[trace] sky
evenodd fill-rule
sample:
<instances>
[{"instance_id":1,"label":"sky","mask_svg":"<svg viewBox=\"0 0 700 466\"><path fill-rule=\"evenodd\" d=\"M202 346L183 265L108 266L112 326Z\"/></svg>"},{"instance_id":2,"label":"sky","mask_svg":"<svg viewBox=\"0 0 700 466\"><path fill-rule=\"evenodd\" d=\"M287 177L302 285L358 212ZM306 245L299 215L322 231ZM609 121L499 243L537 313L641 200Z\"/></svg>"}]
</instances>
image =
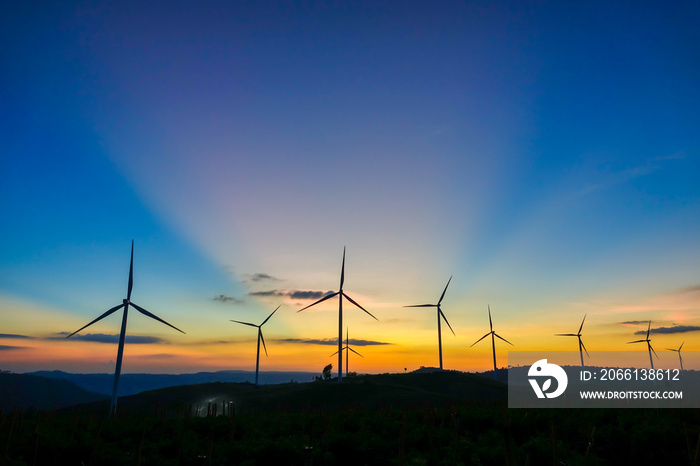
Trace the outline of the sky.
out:
<instances>
[{"instance_id":1,"label":"sky","mask_svg":"<svg viewBox=\"0 0 700 466\"><path fill-rule=\"evenodd\" d=\"M662 364L674 365L678 356L665 348L700 351L700 12L698 2L411 2L90 2L7 3L0 14L0 100L3 109L0 127L0 370L29 371L112 372L121 313L113 314L69 339L64 338L126 298L130 248L134 240L134 285L132 301L184 331L184 335L131 309L123 372L180 373L220 370L255 370L256 330L229 320L260 323L279 305L280 309L263 328L269 356L261 359L261 370L306 370L320 373L337 347L337 299L297 312L337 287L345 247L345 292L379 320L344 302L344 324L361 358L351 355L350 369L365 373L396 372L438 365L436 309L403 306L436 302L452 276L441 306L455 334L442 325L444 368L483 371L492 365L488 341L469 347L488 330L488 306L497 332L515 345L496 344L499 366L507 364L507 351L577 350L576 340L553 335L576 332L585 315L584 340L588 351L639 351L644 365L645 348L626 344L643 337L651 319L652 341Z\"/></svg>"}]
</instances>

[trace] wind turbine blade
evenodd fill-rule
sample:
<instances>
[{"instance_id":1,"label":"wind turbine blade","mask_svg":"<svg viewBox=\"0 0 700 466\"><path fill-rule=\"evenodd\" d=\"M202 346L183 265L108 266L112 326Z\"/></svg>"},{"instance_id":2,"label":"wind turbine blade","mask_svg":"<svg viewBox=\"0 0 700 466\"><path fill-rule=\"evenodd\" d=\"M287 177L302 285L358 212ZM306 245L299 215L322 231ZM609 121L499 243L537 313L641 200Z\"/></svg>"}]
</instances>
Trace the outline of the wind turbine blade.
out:
<instances>
[{"instance_id":1,"label":"wind turbine blade","mask_svg":"<svg viewBox=\"0 0 700 466\"><path fill-rule=\"evenodd\" d=\"M183 331L160 318L146 310L137 305L133 303L130 304L135 307L138 311L145 315L154 319L184 334L186 333Z\"/></svg>"},{"instance_id":2,"label":"wind turbine blade","mask_svg":"<svg viewBox=\"0 0 700 466\"><path fill-rule=\"evenodd\" d=\"M246 325L253 327L254 327L258 328L259 326L254 324L240 321L235 320L231 320L229 321L233 322Z\"/></svg>"},{"instance_id":3,"label":"wind turbine blade","mask_svg":"<svg viewBox=\"0 0 700 466\"><path fill-rule=\"evenodd\" d=\"M335 292L322 298L319 300L303 308L296 312L300 312L311 307L335 296L339 294L339 292Z\"/></svg>"},{"instance_id":4,"label":"wind turbine blade","mask_svg":"<svg viewBox=\"0 0 700 466\"><path fill-rule=\"evenodd\" d=\"M351 298L343 292L342 295L343 296L347 299L353 304L361 309L369 315L376 320L378 320L378 319Z\"/></svg>"},{"instance_id":5,"label":"wind turbine blade","mask_svg":"<svg viewBox=\"0 0 700 466\"><path fill-rule=\"evenodd\" d=\"M494 332L494 336L495 336L505 342L513 346L515 346L512 343L500 336Z\"/></svg>"},{"instance_id":6,"label":"wind turbine blade","mask_svg":"<svg viewBox=\"0 0 700 466\"><path fill-rule=\"evenodd\" d=\"M666 348L666 350L677 352L680 350L674 349Z\"/></svg>"},{"instance_id":7,"label":"wind turbine blade","mask_svg":"<svg viewBox=\"0 0 700 466\"><path fill-rule=\"evenodd\" d=\"M272 316L281 306L281 304L263 321L262 325L261 323L260 326L261 328Z\"/></svg>"},{"instance_id":8,"label":"wind turbine blade","mask_svg":"<svg viewBox=\"0 0 700 466\"><path fill-rule=\"evenodd\" d=\"M451 276L448 281L446 286L438 302L438 306L439 305L444 297L444 296L449 285L451 280L452 276Z\"/></svg>"},{"instance_id":9,"label":"wind turbine blade","mask_svg":"<svg viewBox=\"0 0 700 466\"><path fill-rule=\"evenodd\" d=\"M402 306L405 307L437 307L437 305L435 304L423 304L421 305L416 305Z\"/></svg>"},{"instance_id":10,"label":"wind turbine blade","mask_svg":"<svg viewBox=\"0 0 700 466\"><path fill-rule=\"evenodd\" d=\"M646 339L649 340L650 333L650 329L651 319L649 322L648 328L647 335Z\"/></svg>"},{"instance_id":11,"label":"wind turbine blade","mask_svg":"<svg viewBox=\"0 0 700 466\"><path fill-rule=\"evenodd\" d=\"M587 314L585 314L583 319L581 325L579 329L578 334L581 334L582 329L585 321L586 317Z\"/></svg>"},{"instance_id":12,"label":"wind turbine blade","mask_svg":"<svg viewBox=\"0 0 700 466\"><path fill-rule=\"evenodd\" d=\"M579 336L579 341L587 356L590 358L590 357L585 346Z\"/></svg>"},{"instance_id":13,"label":"wind turbine blade","mask_svg":"<svg viewBox=\"0 0 700 466\"><path fill-rule=\"evenodd\" d=\"M574 334L555 334L555 336L577 336L577 337L580 335Z\"/></svg>"},{"instance_id":14,"label":"wind turbine blade","mask_svg":"<svg viewBox=\"0 0 700 466\"><path fill-rule=\"evenodd\" d=\"M645 342L648 340L636 340L638 341L627 342L627 344L636 343Z\"/></svg>"},{"instance_id":15,"label":"wind turbine blade","mask_svg":"<svg viewBox=\"0 0 700 466\"><path fill-rule=\"evenodd\" d=\"M365 358L362 355L353 349L348 347L347 349L348 349L359 356Z\"/></svg>"},{"instance_id":16,"label":"wind turbine blade","mask_svg":"<svg viewBox=\"0 0 700 466\"><path fill-rule=\"evenodd\" d=\"M259 335L263 344L263 345L265 352L266 357L268 356L268 352L267 351L265 342L263 334L261 330L261 328L259 328Z\"/></svg>"},{"instance_id":17,"label":"wind turbine blade","mask_svg":"<svg viewBox=\"0 0 700 466\"><path fill-rule=\"evenodd\" d=\"M341 271L340 288L338 289L342 290L343 289L344 279L344 274L345 254L345 247L344 245L343 257Z\"/></svg>"},{"instance_id":18,"label":"wind turbine blade","mask_svg":"<svg viewBox=\"0 0 700 466\"><path fill-rule=\"evenodd\" d=\"M332 357L338 354L338 351L335 352L328 357Z\"/></svg>"},{"instance_id":19,"label":"wind turbine blade","mask_svg":"<svg viewBox=\"0 0 700 466\"><path fill-rule=\"evenodd\" d=\"M492 333L490 332L486 334L470 346L471 347L472 347L479 342L485 338Z\"/></svg>"},{"instance_id":20,"label":"wind turbine blade","mask_svg":"<svg viewBox=\"0 0 700 466\"><path fill-rule=\"evenodd\" d=\"M453 335L457 336L456 335L446 317L440 308L438 308L440 314L449 327L453 334Z\"/></svg>"},{"instance_id":21,"label":"wind turbine blade","mask_svg":"<svg viewBox=\"0 0 700 466\"><path fill-rule=\"evenodd\" d=\"M120 305L114 307L110 309L104 313L100 316L81 328L67 336L66 338L69 338L87 327L106 317L110 315L124 306L124 304L120 304Z\"/></svg>"},{"instance_id":22,"label":"wind turbine blade","mask_svg":"<svg viewBox=\"0 0 700 466\"><path fill-rule=\"evenodd\" d=\"M684 341L679 348L679 350L678 348L679 353L682 348L684 344Z\"/></svg>"},{"instance_id":23,"label":"wind turbine blade","mask_svg":"<svg viewBox=\"0 0 700 466\"><path fill-rule=\"evenodd\" d=\"M133 287L133 258L134 242L132 238L131 256L130 265L129 278L128 285L127 300L130 300L131 295Z\"/></svg>"},{"instance_id":24,"label":"wind turbine blade","mask_svg":"<svg viewBox=\"0 0 700 466\"><path fill-rule=\"evenodd\" d=\"M492 321L490 310L490 305L488 305L488 309L489 317L490 328L491 332L493 332Z\"/></svg>"}]
</instances>

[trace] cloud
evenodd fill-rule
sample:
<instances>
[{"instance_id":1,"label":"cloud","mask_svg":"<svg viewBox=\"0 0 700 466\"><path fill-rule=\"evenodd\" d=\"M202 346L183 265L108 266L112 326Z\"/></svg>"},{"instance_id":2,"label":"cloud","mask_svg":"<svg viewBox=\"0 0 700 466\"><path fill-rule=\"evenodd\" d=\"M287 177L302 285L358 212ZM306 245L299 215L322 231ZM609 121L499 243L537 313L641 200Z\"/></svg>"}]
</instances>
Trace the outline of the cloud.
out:
<instances>
[{"instance_id":1,"label":"cloud","mask_svg":"<svg viewBox=\"0 0 700 466\"><path fill-rule=\"evenodd\" d=\"M178 355L167 353L159 353L155 354L150 354L136 355L130 356L130 358L149 359L168 359L176 357Z\"/></svg>"},{"instance_id":2,"label":"cloud","mask_svg":"<svg viewBox=\"0 0 700 466\"><path fill-rule=\"evenodd\" d=\"M401 318L382 319L382 323L385 324L401 324L409 322L414 322L417 320L403 317Z\"/></svg>"},{"instance_id":3,"label":"cloud","mask_svg":"<svg viewBox=\"0 0 700 466\"><path fill-rule=\"evenodd\" d=\"M221 294L218 296L213 298L213 300L225 303L231 302L229 303L233 304L241 304L245 303L245 301L237 298L224 295L225 294Z\"/></svg>"},{"instance_id":4,"label":"cloud","mask_svg":"<svg viewBox=\"0 0 700 466\"><path fill-rule=\"evenodd\" d=\"M336 346L338 342L337 338L325 339L298 339L291 338L287 339L278 339L274 341L285 343L293 343L310 344L332 346ZM393 343L365 340L350 339L348 343L352 346L365 346L388 345L393 345ZM345 341L343 339L343 344Z\"/></svg>"},{"instance_id":5,"label":"cloud","mask_svg":"<svg viewBox=\"0 0 700 466\"><path fill-rule=\"evenodd\" d=\"M82 335L78 334L71 337L72 340L76 340L83 341L101 343L118 343L119 339L119 335L115 334L95 334L87 333L89 334ZM125 343L130 344L152 344L169 343L165 340L157 337L132 335L126 335L125 339ZM56 339L65 338L70 333L66 332L60 332L61 337L52 337L48 339Z\"/></svg>"},{"instance_id":6,"label":"cloud","mask_svg":"<svg viewBox=\"0 0 700 466\"><path fill-rule=\"evenodd\" d=\"M662 327L651 329L651 333L656 334L673 334L691 332L696 331L700 331L700 326L691 326L679 325L672 327ZM646 331L641 330L636 332L635 331L635 335L646 335Z\"/></svg>"},{"instance_id":7,"label":"cloud","mask_svg":"<svg viewBox=\"0 0 700 466\"><path fill-rule=\"evenodd\" d=\"M646 321L628 321L620 322L621 325L647 325L649 324L649 320L644 320Z\"/></svg>"},{"instance_id":8,"label":"cloud","mask_svg":"<svg viewBox=\"0 0 700 466\"><path fill-rule=\"evenodd\" d=\"M291 292L287 295L294 299L319 299L326 296L335 293L332 291L313 291L295 290Z\"/></svg>"},{"instance_id":9,"label":"cloud","mask_svg":"<svg viewBox=\"0 0 700 466\"><path fill-rule=\"evenodd\" d=\"M285 296L295 299L308 299L306 300L319 299L335 292L331 291L323 291L301 290L270 290L266 291L260 291L247 293L251 296L261 297L278 296L282 297Z\"/></svg>"},{"instance_id":10,"label":"cloud","mask_svg":"<svg viewBox=\"0 0 700 466\"><path fill-rule=\"evenodd\" d=\"M270 290L268 291L249 292L248 295L250 296L262 297L277 296L285 296L285 294L286 293L275 290Z\"/></svg>"},{"instance_id":11,"label":"cloud","mask_svg":"<svg viewBox=\"0 0 700 466\"><path fill-rule=\"evenodd\" d=\"M253 274L246 274L247 278L248 277L247 281L254 282L271 281L276 282L283 281L282 279L275 277L265 273L257 273Z\"/></svg>"},{"instance_id":12,"label":"cloud","mask_svg":"<svg viewBox=\"0 0 700 466\"><path fill-rule=\"evenodd\" d=\"M656 161L669 160L678 160L685 159L686 155L684 151L681 151L665 156L659 156L655 158Z\"/></svg>"},{"instance_id":13,"label":"cloud","mask_svg":"<svg viewBox=\"0 0 700 466\"><path fill-rule=\"evenodd\" d=\"M700 292L700 285L694 285L696 286L691 286L682 288L675 291L675 293L680 294L682 294Z\"/></svg>"},{"instance_id":14,"label":"cloud","mask_svg":"<svg viewBox=\"0 0 700 466\"><path fill-rule=\"evenodd\" d=\"M0 351L9 350L23 349L24 347L15 346L1 345L0 346Z\"/></svg>"},{"instance_id":15,"label":"cloud","mask_svg":"<svg viewBox=\"0 0 700 466\"><path fill-rule=\"evenodd\" d=\"M602 174L599 178L597 182L588 185L578 191L577 195L581 196L594 191L605 190L624 183L639 177L649 175L663 168L662 166L670 160L679 160L685 158L685 153L682 151L676 153L664 156L658 156L652 159L649 159L645 165L640 165L628 168L615 172L610 172Z\"/></svg>"},{"instance_id":16,"label":"cloud","mask_svg":"<svg viewBox=\"0 0 700 466\"><path fill-rule=\"evenodd\" d=\"M0 334L0 338L11 339L31 339L32 337L27 336L23 335L13 334Z\"/></svg>"}]
</instances>

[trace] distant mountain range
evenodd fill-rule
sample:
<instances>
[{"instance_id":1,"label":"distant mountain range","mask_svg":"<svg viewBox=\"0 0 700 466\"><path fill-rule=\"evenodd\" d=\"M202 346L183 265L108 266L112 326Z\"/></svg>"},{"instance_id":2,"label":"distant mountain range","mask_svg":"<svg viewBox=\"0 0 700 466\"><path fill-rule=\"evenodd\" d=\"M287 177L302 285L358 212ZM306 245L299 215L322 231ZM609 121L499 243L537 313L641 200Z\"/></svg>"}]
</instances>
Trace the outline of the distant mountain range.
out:
<instances>
[{"instance_id":1,"label":"distant mountain range","mask_svg":"<svg viewBox=\"0 0 700 466\"><path fill-rule=\"evenodd\" d=\"M119 396L127 396L150 390L174 386L200 384L216 382L254 382L255 373L247 371L220 371L216 372L202 372L190 374L121 374L119 388ZM75 374L58 371L38 371L27 374L31 375L68 381L85 390L111 396L113 384L113 374ZM310 382L320 373L302 372L260 372L260 384L277 384L293 382Z\"/></svg>"},{"instance_id":2,"label":"distant mountain range","mask_svg":"<svg viewBox=\"0 0 700 466\"><path fill-rule=\"evenodd\" d=\"M85 390L66 380L57 380L25 374L0 373L0 409L7 411L17 408L23 410L27 409L48 410L66 407L78 404L90 403L108 399L105 395Z\"/></svg>"}]
</instances>

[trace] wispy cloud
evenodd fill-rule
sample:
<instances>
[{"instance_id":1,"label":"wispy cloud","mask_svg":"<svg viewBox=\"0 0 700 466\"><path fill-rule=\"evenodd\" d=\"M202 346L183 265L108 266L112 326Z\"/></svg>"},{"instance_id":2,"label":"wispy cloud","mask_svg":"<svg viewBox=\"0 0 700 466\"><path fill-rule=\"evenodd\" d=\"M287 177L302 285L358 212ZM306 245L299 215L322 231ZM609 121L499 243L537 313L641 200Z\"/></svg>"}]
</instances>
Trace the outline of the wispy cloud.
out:
<instances>
[{"instance_id":1,"label":"wispy cloud","mask_svg":"<svg viewBox=\"0 0 700 466\"><path fill-rule=\"evenodd\" d=\"M402 324L410 322L414 322L417 320L415 319L414 319L402 317L403 318L399 318L383 319L382 322L384 324Z\"/></svg>"},{"instance_id":2,"label":"wispy cloud","mask_svg":"<svg viewBox=\"0 0 700 466\"><path fill-rule=\"evenodd\" d=\"M684 294L700 292L700 285L696 285L692 286L686 287L678 289L673 293L677 294Z\"/></svg>"},{"instance_id":3,"label":"wispy cloud","mask_svg":"<svg viewBox=\"0 0 700 466\"><path fill-rule=\"evenodd\" d=\"M245 276L247 277L246 281L251 282L279 282L284 280L270 275L266 273L255 273L253 274L246 274Z\"/></svg>"},{"instance_id":4,"label":"wispy cloud","mask_svg":"<svg viewBox=\"0 0 700 466\"><path fill-rule=\"evenodd\" d=\"M648 160L646 164L628 168L615 172L610 172L600 175L600 180L581 189L577 194L581 196L594 191L608 189L614 186L621 184L638 177L648 175L655 172L660 169L667 161L685 159L685 153L682 151L672 154L663 156L658 156Z\"/></svg>"},{"instance_id":5,"label":"wispy cloud","mask_svg":"<svg viewBox=\"0 0 700 466\"><path fill-rule=\"evenodd\" d=\"M159 353L155 354L150 354L136 355L130 356L130 358L147 359L170 359L175 357L178 355L167 353Z\"/></svg>"},{"instance_id":6,"label":"wispy cloud","mask_svg":"<svg viewBox=\"0 0 700 466\"><path fill-rule=\"evenodd\" d=\"M678 325L680 326L666 327L652 328L651 331L652 334L671 334L684 333L696 331L700 331L700 326L692 326ZM646 335L646 330L641 330L636 332L635 331L635 335Z\"/></svg>"},{"instance_id":7,"label":"wispy cloud","mask_svg":"<svg viewBox=\"0 0 700 466\"><path fill-rule=\"evenodd\" d=\"M654 160L658 161L667 160L676 160L685 159L686 155L684 151L679 151L677 152L669 155L656 157Z\"/></svg>"},{"instance_id":8,"label":"wispy cloud","mask_svg":"<svg viewBox=\"0 0 700 466\"><path fill-rule=\"evenodd\" d=\"M649 324L649 320L644 320L646 321L626 321L620 322L621 325L632 326L644 325L648 325Z\"/></svg>"},{"instance_id":9,"label":"wispy cloud","mask_svg":"<svg viewBox=\"0 0 700 466\"><path fill-rule=\"evenodd\" d=\"M288 343L309 344L331 346L339 344L337 338L323 339L298 339L291 338L287 339L280 339L274 340L281 343ZM349 345L360 346L391 345L394 343L367 340L349 339ZM345 341L343 339L343 344Z\"/></svg>"},{"instance_id":10,"label":"wispy cloud","mask_svg":"<svg viewBox=\"0 0 700 466\"><path fill-rule=\"evenodd\" d=\"M608 189L612 187L626 182L637 177L650 174L657 170L658 166L648 163L648 164L630 168L614 173L604 175L602 180L596 183L590 184L579 190L578 195L582 196L591 192L595 191Z\"/></svg>"},{"instance_id":11,"label":"wispy cloud","mask_svg":"<svg viewBox=\"0 0 700 466\"><path fill-rule=\"evenodd\" d=\"M0 351L11 350L22 349L25 347L16 346L0 345Z\"/></svg>"},{"instance_id":12,"label":"wispy cloud","mask_svg":"<svg viewBox=\"0 0 700 466\"><path fill-rule=\"evenodd\" d=\"M251 296L262 297L276 296L283 297L289 297L293 299L307 299L305 300L319 299L335 292L331 291L324 291L302 290L269 290L267 291L260 291L247 293Z\"/></svg>"},{"instance_id":13,"label":"wispy cloud","mask_svg":"<svg viewBox=\"0 0 700 466\"><path fill-rule=\"evenodd\" d=\"M31 339L33 338L25 335L9 334L0 334L0 339Z\"/></svg>"},{"instance_id":14,"label":"wispy cloud","mask_svg":"<svg viewBox=\"0 0 700 466\"><path fill-rule=\"evenodd\" d=\"M227 296L223 294L221 294L218 296L213 298L213 300L218 301L224 303L238 304L242 304L246 302L245 301L237 298L235 297Z\"/></svg>"},{"instance_id":15,"label":"wispy cloud","mask_svg":"<svg viewBox=\"0 0 700 466\"><path fill-rule=\"evenodd\" d=\"M95 334L87 333L89 334L82 335L78 334L71 337L72 340L101 343L118 343L119 339L119 334ZM168 341L157 337L132 335L126 335L125 342L129 344L158 344L169 343ZM49 337L49 339L61 339L66 337L70 333L66 332L61 332L55 337Z\"/></svg>"}]
</instances>

